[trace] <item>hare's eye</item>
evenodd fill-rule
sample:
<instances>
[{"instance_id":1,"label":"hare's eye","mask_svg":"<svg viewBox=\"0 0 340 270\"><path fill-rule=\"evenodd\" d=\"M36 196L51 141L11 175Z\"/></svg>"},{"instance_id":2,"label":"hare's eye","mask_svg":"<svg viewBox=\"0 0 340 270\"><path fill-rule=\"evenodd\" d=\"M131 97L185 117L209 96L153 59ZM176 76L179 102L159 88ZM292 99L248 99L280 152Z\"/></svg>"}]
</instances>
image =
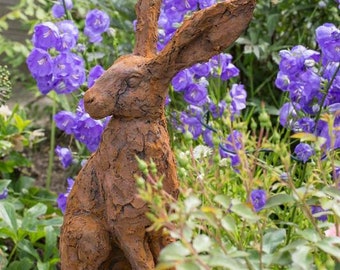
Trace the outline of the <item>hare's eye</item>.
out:
<instances>
[{"instance_id":1,"label":"hare's eye","mask_svg":"<svg viewBox=\"0 0 340 270\"><path fill-rule=\"evenodd\" d=\"M135 88L136 87L140 84L142 77L138 76L133 76L131 77L126 79L127 86L131 88Z\"/></svg>"}]
</instances>

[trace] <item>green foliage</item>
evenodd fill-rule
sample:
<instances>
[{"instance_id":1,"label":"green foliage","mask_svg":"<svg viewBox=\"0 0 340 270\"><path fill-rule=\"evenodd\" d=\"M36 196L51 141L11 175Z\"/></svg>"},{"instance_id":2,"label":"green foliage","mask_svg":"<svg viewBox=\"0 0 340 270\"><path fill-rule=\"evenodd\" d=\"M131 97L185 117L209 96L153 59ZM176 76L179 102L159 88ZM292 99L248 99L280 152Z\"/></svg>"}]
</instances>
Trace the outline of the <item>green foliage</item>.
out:
<instances>
[{"instance_id":1,"label":"green foliage","mask_svg":"<svg viewBox=\"0 0 340 270\"><path fill-rule=\"evenodd\" d=\"M245 128L249 124L237 121L232 124L244 131L245 145L237 154L242 160L237 168L232 168L229 159L221 159L217 151L193 141L188 138L175 146L179 170L179 177L181 186L180 197L177 202L161 189L161 174L151 170L145 162L140 162L146 180L138 179L140 196L150 204L149 218L154 222L153 229L164 228L176 241L162 250L157 269L166 269L171 266L180 269L336 269L340 259L340 237L328 237L326 231L340 221L340 193L335 185L336 181L332 176L335 169L334 164L338 159L337 154L325 161L320 154L316 154L311 162L305 164L290 158L290 137L282 137L280 143L275 136L268 135L279 132L271 127L264 127L263 133L249 135ZM256 213L250 198L251 191L258 188L265 190L267 194L266 206ZM320 205L325 210L321 213L312 214L311 205ZM318 218L322 215L328 215L327 221L322 222ZM275 150L264 153L258 150L266 148ZM266 134L262 138L259 134Z\"/></svg>"},{"instance_id":2,"label":"green foliage","mask_svg":"<svg viewBox=\"0 0 340 270\"><path fill-rule=\"evenodd\" d=\"M9 178L16 168L29 167L30 162L23 153L24 149L32 146L40 141L44 135L41 129L34 130L32 131L30 127L31 121L27 119L25 111L17 105L12 111L6 106L0 107L0 178Z\"/></svg>"},{"instance_id":3,"label":"green foliage","mask_svg":"<svg viewBox=\"0 0 340 270\"><path fill-rule=\"evenodd\" d=\"M54 207L56 195L43 189L38 188L33 186L34 180L23 177L16 182L5 180L0 180L0 191L2 186L8 186L9 192L9 196L0 202L0 261L1 269L6 269L11 270L18 269L36 269L40 270L57 269L57 264L59 261L59 254L57 246L59 231L62 221L59 210Z\"/></svg>"}]
</instances>

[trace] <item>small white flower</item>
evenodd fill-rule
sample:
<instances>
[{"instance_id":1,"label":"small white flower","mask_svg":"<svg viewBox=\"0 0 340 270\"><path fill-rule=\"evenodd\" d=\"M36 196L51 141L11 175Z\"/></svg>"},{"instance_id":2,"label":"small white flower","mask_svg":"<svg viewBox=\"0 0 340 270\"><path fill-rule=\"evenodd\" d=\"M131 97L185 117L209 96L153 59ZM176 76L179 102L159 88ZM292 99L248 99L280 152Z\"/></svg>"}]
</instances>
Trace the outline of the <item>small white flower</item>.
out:
<instances>
[{"instance_id":1,"label":"small white flower","mask_svg":"<svg viewBox=\"0 0 340 270\"><path fill-rule=\"evenodd\" d=\"M0 115L1 115L6 118L12 114L12 112L8 107L7 105L3 105L1 106L0 107Z\"/></svg>"},{"instance_id":2,"label":"small white flower","mask_svg":"<svg viewBox=\"0 0 340 270\"><path fill-rule=\"evenodd\" d=\"M195 159L199 159L204 158L211 155L212 153L212 149L210 147L203 145L199 145L195 147L193 151L193 155Z\"/></svg>"}]
</instances>

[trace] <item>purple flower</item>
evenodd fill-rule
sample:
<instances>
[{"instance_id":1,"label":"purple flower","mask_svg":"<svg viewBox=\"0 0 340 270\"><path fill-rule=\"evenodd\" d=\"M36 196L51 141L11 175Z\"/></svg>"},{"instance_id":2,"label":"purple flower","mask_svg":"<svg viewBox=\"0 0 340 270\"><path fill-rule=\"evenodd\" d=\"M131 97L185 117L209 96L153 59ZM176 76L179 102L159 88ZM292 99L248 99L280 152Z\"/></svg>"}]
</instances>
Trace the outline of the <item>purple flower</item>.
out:
<instances>
[{"instance_id":1,"label":"purple flower","mask_svg":"<svg viewBox=\"0 0 340 270\"><path fill-rule=\"evenodd\" d=\"M181 91L185 90L188 86L194 83L193 80L193 75L190 71L189 69L184 69L176 74L173 78L172 80L172 84L174 88L175 91Z\"/></svg>"},{"instance_id":2,"label":"purple flower","mask_svg":"<svg viewBox=\"0 0 340 270\"><path fill-rule=\"evenodd\" d=\"M312 215L316 217L318 220L323 222L327 221L328 218L326 214L321 215L319 214L325 212L325 210L320 206L312 205L311 207L311 211Z\"/></svg>"},{"instance_id":3,"label":"purple flower","mask_svg":"<svg viewBox=\"0 0 340 270\"><path fill-rule=\"evenodd\" d=\"M53 61L51 57L48 52L42 49L38 48L34 48L29 55L26 60L27 65L31 73L34 78L40 77L44 77L49 75L52 74L53 66Z\"/></svg>"},{"instance_id":4,"label":"purple flower","mask_svg":"<svg viewBox=\"0 0 340 270\"><path fill-rule=\"evenodd\" d=\"M293 130L295 132L302 132L313 133L315 125L315 121L312 118L308 117L304 117L299 119L294 123Z\"/></svg>"},{"instance_id":5,"label":"purple flower","mask_svg":"<svg viewBox=\"0 0 340 270\"><path fill-rule=\"evenodd\" d=\"M70 93L76 90L84 83L86 78L85 71L85 67L84 60L76 54L69 52L61 52L55 59L55 63L53 72L55 84L54 89L59 94L65 94Z\"/></svg>"},{"instance_id":6,"label":"purple flower","mask_svg":"<svg viewBox=\"0 0 340 270\"><path fill-rule=\"evenodd\" d=\"M65 213L67 202L67 198L74 184L74 180L70 178L67 179L68 185L66 193L60 193L57 199L57 202L58 206L61 210L63 214Z\"/></svg>"},{"instance_id":7,"label":"purple flower","mask_svg":"<svg viewBox=\"0 0 340 270\"><path fill-rule=\"evenodd\" d=\"M0 200L6 199L8 195L8 189L6 188L4 188L2 193L0 193Z\"/></svg>"},{"instance_id":8,"label":"purple flower","mask_svg":"<svg viewBox=\"0 0 340 270\"><path fill-rule=\"evenodd\" d=\"M294 152L299 160L303 161L305 164L308 161L311 156L315 153L313 148L308 144L304 143L299 143L295 148Z\"/></svg>"},{"instance_id":9,"label":"purple flower","mask_svg":"<svg viewBox=\"0 0 340 270\"><path fill-rule=\"evenodd\" d=\"M56 2L52 7L52 13L53 17L58 18L60 18L65 15L65 10L63 4L63 0L59 0L57 4ZM66 9L69 10L73 8L73 5L72 0L64 0L65 2Z\"/></svg>"},{"instance_id":10,"label":"purple flower","mask_svg":"<svg viewBox=\"0 0 340 270\"><path fill-rule=\"evenodd\" d=\"M61 130L65 131L66 134L71 134L73 133L73 129L76 125L77 122L75 114L72 113L67 111L61 111L56 114L55 113L54 120L55 122L57 127Z\"/></svg>"},{"instance_id":11,"label":"purple flower","mask_svg":"<svg viewBox=\"0 0 340 270\"><path fill-rule=\"evenodd\" d=\"M239 74L239 70L234 64L230 63L229 64L224 67L223 67L221 75L221 79L225 81L229 80L230 78L237 77Z\"/></svg>"},{"instance_id":12,"label":"purple flower","mask_svg":"<svg viewBox=\"0 0 340 270\"><path fill-rule=\"evenodd\" d=\"M184 99L187 103L198 106L202 106L204 104L208 101L208 92L206 86L202 84L194 83L192 84L190 84L184 93Z\"/></svg>"},{"instance_id":13,"label":"purple flower","mask_svg":"<svg viewBox=\"0 0 340 270\"><path fill-rule=\"evenodd\" d=\"M189 116L185 113L183 112L181 115L181 120L182 124L186 126L188 131L192 134L194 139L197 139L202 133L202 125L198 118L194 116Z\"/></svg>"},{"instance_id":14,"label":"purple flower","mask_svg":"<svg viewBox=\"0 0 340 270\"><path fill-rule=\"evenodd\" d=\"M199 78L200 77L207 77L210 73L210 67L209 62L205 63L198 63L191 67L190 70L195 76Z\"/></svg>"},{"instance_id":15,"label":"purple flower","mask_svg":"<svg viewBox=\"0 0 340 270\"><path fill-rule=\"evenodd\" d=\"M85 35L87 35L92 43L97 43L101 42L102 39L101 34L106 31L109 27L110 23L110 19L108 15L104 12L96 9L89 11L86 16L85 27L84 31Z\"/></svg>"},{"instance_id":16,"label":"purple flower","mask_svg":"<svg viewBox=\"0 0 340 270\"><path fill-rule=\"evenodd\" d=\"M245 90L243 85L239 84L233 84L231 89L230 91L230 95L232 99L232 101L230 107L232 114L232 115L241 113L239 112L245 108L246 108L246 101L247 93Z\"/></svg>"},{"instance_id":17,"label":"purple flower","mask_svg":"<svg viewBox=\"0 0 340 270\"><path fill-rule=\"evenodd\" d=\"M339 62L340 60L340 31L334 24L328 23L326 23L321 26L319 26L316 30L316 40L320 47L324 57L329 61Z\"/></svg>"},{"instance_id":18,"label":"purple flower","mask_svg":"<svg viewBox=\"0 0 340 270\"><path fill-rule=\"evenodd\" d=\"M94 66L89 72L88 79L88 86L89 88L93 86L96 80L97 79L103 74L105 70L99 65Z\"/></svg>"},{"instance_id":19,"label":"purple flower","mask_svg":"<svg viewBox=\"0 0 340 270\"><path fill-rule=\"evenodd\" d=\"M87 113L86 113L77 119L77 125L74 129L74 134L77 140L86 145L87 149L91 152L93 152L98 148L103 130L104 130L104 126L102 122L101 121L92 119Z\"/></svg>"},{"instance_id":20,"label":"purple flower","mask_svg":"<svg viewBox=\"0 0 340 270\"><path fill-rule=\"evenodd\" d=\"M211 6L216 3L216 0L198 0L198 2L200 9L203 9L208 7Z\"/></svg>"},{"instance_id":21,"label":"purple flower","mask_svg":"<svg viewBox=\"0 0 340 270\"><path fill-rule=\"evenodd\" d=\"M58 145L55 150L56 154L58 155L59 159L60 160L62 164L65 169L71 165L72 163L73 158L72 157L72 152L67 148L60 147L59 145Z\"/></svg>"},{"instance_id":22,"label":"purple flower","mask_svg":"<svg viewBox=\"0 0 340 270\"><path fill-rule=\"evenodd\" d=\"M237 130L233 130L231 134L229 134L226 140L226 144L220 144L219 148L220 156L223 158L229 157L231 159L232 165L234 168L238 166L240 164L240 160L239 156L237 152L242 149L243 145L243 138L242 133Z\"/></svg>"},{"instance_id":23,"label":"purple flower","mask_svg":"<svg viewBox=\"0 0 340 270\"><path fill-rule=\"evenodd\" d=\"M54 23L50 22L45 22L35 26L34 29L32 40L33 45L37 48L44 49L42 50L47 50L51 48L56 48L61 45L60 44L60 36L58 28Z\"/></svg>"},{"instance_id":24,"label":"purple flower","mask_svg":"<svg viewBox=\"0 0 340 270\"><path fill-rule=\"evenodd\" d=\"M50 92L53 88L54 86L53 75L51 74L46 76L40 77L36 77L35 79L40 92L44 95L45 95Z\"/></svg>"},{"instance_id":25,"label":"purple flower","mask_svg":"<svg viewBox=\"0 0 340 270\"><path fill-rule=\"evenodd\" d=\"M55 47L60 51L64 51L69 50L75 47L78 40L78 37L79 31L73 21L69 20L63 20L65 21L58 22L57 25L60 35L60 41L61 39L59 46Z\"/></svg>"},{"instance_id":26,"label":"purple flower","mask_svg":"<svg viewBox=\"0 0 340 270\"><path fill-rule=\"evenodd\" d=\"M267 197L266 199L266 194L265 190L259 189L255 190L253 190L250 195L250 199L252 204L255 211L258 212L263 209L266 203Z\"/></svg>"},{"instance_id":27,"label":"purple flower","mask_svg":"<svg viewBox=\"0 0 340 270\"><path fill-rule=\"evenodd\" d=\"M203 138L204 141L206 145L210 147L214 147L213 137L213 133L212 130L208 129L205 129L202 134Z\"/></svg>"},{"instance_id":28,"label":"purple flower","mask_svg":"<svg viewBox=\"0 0 340 270\"><path fill-rule=\"evenodd\" d=\"M222 116L225 110L227 105L225 101L223 100L219 102L218 105L217 105L212 102L209 103L209 110L211 113L213 118L217 118Z\"/></svg>"},{"instance_id":29,"label":"purple flower","mask_svg":"<svg viewBox=\"0 0 340 270\"><path fill-rule=\"evenodd\" d=\"M295 122L297 115L297 111L295 110L299 110L299 108L298 104L289 102L286 102L281 108L279 114L279 120L281 125L285 127L290 127Z\"/></svg>"},{"instance_id":30,"label":"purple flower","mask_svg":"<svg viewBox=\"0 0 340 270\"><path fill-rule=\"evenodd\" d=\"M279 71L276 78L275 83L276 87L282 90L283 91L287 91L288 89L289 83L290 85L290 80L288 75L281 71Z\"/></svg>"}]
</instances>

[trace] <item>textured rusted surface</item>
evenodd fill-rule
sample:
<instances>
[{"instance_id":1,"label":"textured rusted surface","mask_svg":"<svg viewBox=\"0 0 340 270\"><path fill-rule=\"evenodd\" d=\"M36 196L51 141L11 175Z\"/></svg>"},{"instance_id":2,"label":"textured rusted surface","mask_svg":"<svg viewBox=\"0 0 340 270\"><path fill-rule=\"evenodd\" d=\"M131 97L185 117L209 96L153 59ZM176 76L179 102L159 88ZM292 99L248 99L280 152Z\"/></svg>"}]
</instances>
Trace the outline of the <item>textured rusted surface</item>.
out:
<instances>
[{"instance_id":1,"label":"textured rusted surface","mask_svg":"<svg viewBox=\"0 0 340 270\"><path fill-rule=\"evenodd\" d=\"M95 119L113 115L103 134L99 148L90 158L77 177L73 188L68 198L67 207L61 232L60 250L62 270L131 269L154 269L160 250L172 240L163 235L161 231L155 232L146 231L152 223L144 216L149 207L137 196L135 176L140 174L135 156L148 161L152 158L156 164L160 175L164 175L163 182L163 189L176 199L178 194L178 183L174 158L170 147L164 112L164 105L170 80L178 71L199 62L207 61L210 57L220 52L230 45L242 32L250 21L255 4L255 0L233 0L220 3L196 13L183 23L167 46L157 55L155 51L157 36L157 19L159 15L160 0L141 1L136 4L137 24L136 43L134 53L118 59L86 93L84 99L85 109Z\"/></svg>"}]
</instances>

